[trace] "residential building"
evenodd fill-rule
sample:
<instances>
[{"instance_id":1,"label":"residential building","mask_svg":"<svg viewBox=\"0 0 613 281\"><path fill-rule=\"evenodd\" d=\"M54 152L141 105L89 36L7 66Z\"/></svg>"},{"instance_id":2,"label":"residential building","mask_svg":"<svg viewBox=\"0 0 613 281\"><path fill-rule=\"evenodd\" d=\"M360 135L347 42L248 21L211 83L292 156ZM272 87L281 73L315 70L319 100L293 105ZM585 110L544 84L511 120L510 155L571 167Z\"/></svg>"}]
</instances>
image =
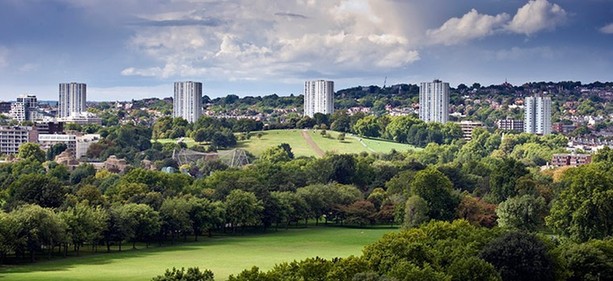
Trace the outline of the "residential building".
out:
<instances>
[{"instance_id":1,"label":"residential building","mask_svg":"<svg viewBox=\"0 0 613 281\"><path fill-rule=\"evenodd\" d=\"M37 122L35 125L37 130L39 134L63 134L64 130L64 123L62 122Z\"/></svg>"},{"instance_id":2,"label":"residential building","mask_svg":"<svg viewBox=\"0 0 613 281\"><path fill-rule=\"evenodd\" d=\"M542 135L546 135L551 134L552 129L551 116L552 112L551 111L552 102L550 97L546 97L542 95L536 95L532 97L526 97L525 102L524 132Z\"/></svg>"},{"instance_id":3,"label":"residential building","mask_svg":"<svg viewBox=\"0 0 613 281\"><path fill-rule=\"evenodd\" d=\"M552 159L551 165L558 167L567 166L571 166L575 167L583 165L590 164L592 160L591 154L576 154L553 154Z\"/></svg>"},{"instance_id":4,"label":"residential building","mask_svg":"<svg viewBox=\"0 0 613 281\"><path fill-rule=\"evenodd\" d=\"M463 135L463 139L467 140L471 140L472 136L472 133L476 128L483 127L483 123L482 122L474 121L462 121L457 123L460 127L462 131Z\"/></svg>"},{"instance_id":5,"label":"residential building","mask_svg":"<svg viewBox=\"0 0 613 281\"><path fill-rule=\"evenodd\" d=\"M506 131L523 132L524 130L524 120L514 119L498 119L496 123L499 130Z\"/></svg>"},{"instance_id":6,"label":"residential building","mask_svg":"<svg viewBox=\"0 0 613 281\"><path fill-rule=\"evenodd\" d=\"M313 117L315 113L330 114L334 112L334 81L318 80L313 81L306 81L304 89L304 116Z\"/></svg>"},{"instance_id":7,"label":"residential building","mask_svg":"<svg viewBox=\"0 0 613 281\"><path fill-rule=\"evenodd\" d=\"M90 124L97 124L101 126L102 122L101 118L94 114L90 112L81 112L79 113L74 113L69 116L56 118L57 119L53 119L55 123L56 122L71 123L83 125Z\"/></svg>"},{"instance_id":8,"label":"residential building","mask_svg":"<svg viewBox=\"0 0 613 281\"><path fill-rule=\"evenodd\" d=\"M561 122L558 122L553 124L552 129L553 132L557 132L563 134L568 134L574 131L577 127L575 124L565 124Z\"/></svg>"},{"instance_id":9,"label":"residential building","mask_svg":"<svg viewBox=\"0 0 613 281\"><path fill-rule=\"evenodd\" d=\"M79 136L77 137L76 141L75 158L78 159L86 155L88 150L91 145L98 142L101 138L100 134L85 134L87 135Z\"/></svg>"},{"instance_id":10,"label":"residential building","mask_svg":"<svg viewBox=\"0 0 613 281\"><path fill-rule=\"evenodd\" d=\"M196 122L202 114L202 82L185 81L183 82L175 82L174 85L173 113L173 117L176 118L180 117L191 123Z\"/></svg>"},{"instance_id":11,"label":"residential building","mask_svg":"<svg viewBox=\"0 0 613 281\"><path fill-rule=\"evenodd\" d=\"M22 95L17 98L16 102L11 104L11 108L9 114L10 117L20 122L25 121L33 121L38 119L38 104L37 97L33 95Z\"/></svg>"},{"instance_id":12,"label":"residential building","mask_svg":"<svg viewBox=\"0 0 613 281\"><path fill-rule=\"evenodd\" d=\"M0 113L4 114L4 113L8 114L11 110L12 103L7 101L0 101Z\"/></svg>"},{"instance_id":13,"label":"residential building","mask_svg":"<svg viewBox=\"0 0 613 281\"><path fill-rule=\"evenodd\" d=\"M67 134L38 134L38 142L43 150L46 150L57 144L62 144L60 143L66 144L67 148L74 150L76 147L77 139L77 135Z\"/></svg>"},{"instance_id":14,"label":"residential building","mask_svg":"<svg viewBox=\"0 0 613 281\"><path fill-rule=\"evenodd\" d=\"M432 82L422 82L420 85L419 100L420 104L419 109L419 118L426 122L434 122L447 123L449 116L449 83L443 82L439 80L435 80Z\"/></svg>"},{"instance_id":15,"label":"residential building","mask_svg":"<svg viewBox=\"0 0 613 281\"><path fill-rule=\"evenodd\" d=\"M72 83L59 83L59 88L58 117L62 118L64 117L68 117L72 115L77 115L81 113L86 111L86 84L82 83L70 82Z\"/></svg>"},{"instance_id":16,"label":"residential building","mask_svg":"<svg viewBox=\"0 0 613 281\"><path fill-rule=\"evenodd\" d=\"M20 146L25 143L30 142L36 142L38 139L38 134L35 128L31 127L21 126L4 126L0 128L0 154L17 154Z\"/></svg>"}]
</instances>

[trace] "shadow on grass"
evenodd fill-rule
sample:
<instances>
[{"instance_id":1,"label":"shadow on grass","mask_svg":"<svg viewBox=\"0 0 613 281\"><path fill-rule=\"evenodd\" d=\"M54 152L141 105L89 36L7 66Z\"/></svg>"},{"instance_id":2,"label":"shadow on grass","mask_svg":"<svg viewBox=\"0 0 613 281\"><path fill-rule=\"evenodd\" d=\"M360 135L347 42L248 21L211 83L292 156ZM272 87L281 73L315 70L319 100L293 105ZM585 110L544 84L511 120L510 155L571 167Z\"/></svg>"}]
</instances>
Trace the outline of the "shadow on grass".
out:
<instances>
[{"instance_id":1,"label":"shadow on grass","mask_svg":"<svg viewBox=\"0 0 613 281\"><path fill-rule=\"evenodd\" d=\"M106 246L99 247L99 251L95 253L85 248L81 252L80 256L76 256L76 253L70 251L67 257L60 256L55 252L50 258L45 254L39 254L34 263L28 263L20 260L18 263L7 265L0 265L0 280L5 274L18 273L51 272L56 272L67 271L73 268L84 265L103 265L110 264L117 260L122 260L134 258L141 258L152 255L167 252L177 252L200 251L209 246L221 246L247 242L263 236L289 236L294 235L296 231L303 230L316 230L316 227L306 228L297 227L299 228L282 229L254 230L249 229L243 232L238 231L234 233L219 233L212 237L200 236L198 241L194 241L194 236L188 237L187 241L181 239L173 244L167 242L161 245L157 244L151 244L148 248L143 244L137 244L137 248L133 250L131 244L124 244L121 251L118 250L118 246L111 247L111 252L106 252Z\"/></svg>"}]
</instances>

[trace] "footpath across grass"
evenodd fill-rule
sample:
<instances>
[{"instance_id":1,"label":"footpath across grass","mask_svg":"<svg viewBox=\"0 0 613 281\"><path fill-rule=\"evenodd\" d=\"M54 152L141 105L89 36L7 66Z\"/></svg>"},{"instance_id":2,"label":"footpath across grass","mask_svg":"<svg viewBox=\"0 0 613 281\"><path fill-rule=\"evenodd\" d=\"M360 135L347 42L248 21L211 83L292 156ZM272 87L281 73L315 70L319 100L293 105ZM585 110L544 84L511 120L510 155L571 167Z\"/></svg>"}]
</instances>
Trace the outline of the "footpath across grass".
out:
<instances>
[{"instance_id":1,"label":"footpath across grass","mask_svg":"<svg viewBox=\"0 0 613 281\"><path fill-rule=\"evenodd\" d=\"M343 141L337 139L340 133L332 131L327 131L331 138L322 137L320 130L308 130L308 133L319 148L326 152L339 153L337 154L366 152L389 153L393 148L397 151L406 151L410 149L416 149L414 146L387 141L367 139L347 134ZM302 136L302 129L293 129L291 130L272 130L252 133L252 137L248 140L239 142L239 148L243 148L257 156L270 147L276 146L282 143L289 143L295 156L317 156L314 150L310 147ZM257 133L263 134L260 138L256 137Z\"/></svg>"},{"instance_id":2,"label":"footpath across grass","mask_svg":"<svg viewBox=\"0 0 613 281\"><path fill-rule=\"evenodd\" d=\"M188 242L172 246L153 247L147 249L129 250L122 252L104 253L46 261L41 257L38 263L16 266L0 267L0 281L29 280L150 280L155 276L160 275L168 268L195 267L212 270L217 280L226 280L230 274L236 274L255 265L265 270L271 268L278 263L318 256L323 258L346 257L352 255L360 255L363 247L381 238L384 234L396 230L385 228L371 228L367 229L311 226L307 228L283 230L262 234L250 234L234 236L221 236L210 238L201 238L199 242ZM124 249L131 248L127 245Z\"/></svg>"}]
</instances>

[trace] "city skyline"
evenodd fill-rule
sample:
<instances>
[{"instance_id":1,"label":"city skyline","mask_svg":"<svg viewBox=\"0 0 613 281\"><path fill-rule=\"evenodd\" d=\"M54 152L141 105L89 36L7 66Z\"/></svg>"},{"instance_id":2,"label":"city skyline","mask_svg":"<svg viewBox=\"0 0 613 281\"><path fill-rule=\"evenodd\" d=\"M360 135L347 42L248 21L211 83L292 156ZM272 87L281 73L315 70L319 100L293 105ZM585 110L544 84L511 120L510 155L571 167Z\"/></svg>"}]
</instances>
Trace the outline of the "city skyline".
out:
<instances>
[{"instance_id":1,"label":"city skyline","mask_svg":"<svg viewBox=\"0 0 613 281\"><path fill-rule=\"evenodd\" d=\"M150 97L170 97L173 93L173 81L204 81L207 85L203 94L213 97L236 95L302 94L304 80L325 79L335 80L337 88L373 85L409 83L414 84L436 77L443 78L454 87L461 83L500 84L506 80L515 85L539 81L606 81L613 72L613 18L612 1L592 0L581 1L563 0L456 1L430 0L401 1L347 0L320 1L308 0L278 2L237 0L225 1L161 0L153 4L144 1L9 0L0 2L0 100L12 100L19 95L32 94L43 100L55 100L57 84L63 81L79 81L88 84L88 100L126 100Z\"/></svg>"}]
</instances>

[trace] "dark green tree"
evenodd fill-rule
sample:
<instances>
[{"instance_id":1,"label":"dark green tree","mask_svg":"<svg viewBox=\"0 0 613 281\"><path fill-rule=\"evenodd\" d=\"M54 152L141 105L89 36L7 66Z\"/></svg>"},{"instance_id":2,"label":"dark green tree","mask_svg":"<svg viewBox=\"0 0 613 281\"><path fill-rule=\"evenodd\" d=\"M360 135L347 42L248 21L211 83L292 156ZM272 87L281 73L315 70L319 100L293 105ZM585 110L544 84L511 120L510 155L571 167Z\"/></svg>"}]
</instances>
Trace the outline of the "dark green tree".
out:
<instances>
[{"instance_id":1,"label":"dark green tree","mask_svg":"<svg viewBox=\"0 0 613 281\"><path fill-rule=\"evenodd\" d=\"M534 235L520 232L509 232L495 239L485 246L481 252L480 257L494 266L500 273L503 280L523 280L546 281L555 279L555 264L553 259L548 252L546 244Z\"/></svg>"}]
</instances>

